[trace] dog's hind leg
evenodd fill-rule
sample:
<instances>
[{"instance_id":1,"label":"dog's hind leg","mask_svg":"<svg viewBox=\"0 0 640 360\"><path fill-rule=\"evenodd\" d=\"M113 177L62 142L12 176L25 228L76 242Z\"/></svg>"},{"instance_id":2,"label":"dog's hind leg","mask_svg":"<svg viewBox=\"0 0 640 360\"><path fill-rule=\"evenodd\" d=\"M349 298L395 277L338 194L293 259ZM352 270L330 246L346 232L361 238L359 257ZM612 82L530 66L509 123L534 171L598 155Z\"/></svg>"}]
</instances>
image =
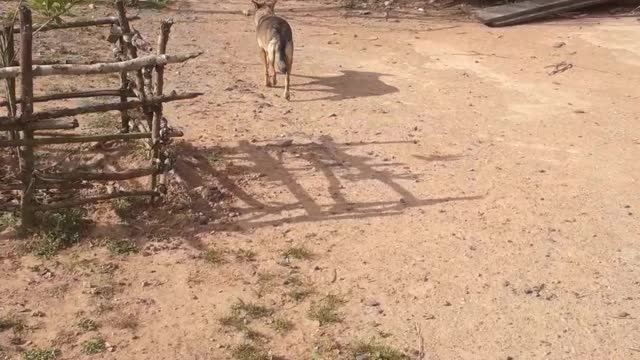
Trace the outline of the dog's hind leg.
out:
<instances>
[{"instance_id":1,"label":"dog's hind leg","mask_svg":"<svg viewBox=\"0 0 640 360\"><path fill-rule=\"evenodd\" d=\"M289 43L286 48L285 51L285 59L287 67L286 71L285 80L285 84L284 97L286 100L290 100L290 75L292 71L293 57L293 44Z\"/></svg>"},{"instance_id":2,"label":"dog's hind leg","mask_svg":"<svg viewBox=\"0 0 640 360\"><path fill-rule=\"evenodd\" d=\"M261 60L264 66L264 68L265 86L270 87L271 85L269 78L267 55L264 49L260 47L259 50Z\"/></svg>"}]
</instances>

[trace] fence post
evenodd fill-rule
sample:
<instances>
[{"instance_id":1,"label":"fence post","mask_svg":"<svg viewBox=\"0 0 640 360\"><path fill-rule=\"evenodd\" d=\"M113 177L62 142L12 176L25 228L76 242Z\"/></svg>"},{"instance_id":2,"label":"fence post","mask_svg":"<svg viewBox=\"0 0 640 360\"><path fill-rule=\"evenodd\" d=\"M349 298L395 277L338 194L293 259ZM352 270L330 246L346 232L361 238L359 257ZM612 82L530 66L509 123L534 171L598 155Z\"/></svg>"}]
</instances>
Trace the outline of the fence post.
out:
<instances>
[{"instance_id":1,"label":"fence post","mask_svg":"<svg viewBox=\"0 0 640 360\"><path fill-rule=\"evenodd\" d=\"M20 42L21 54L20 62L21 74L21 115L19 120L22 124L28 122L33 112L33 85L32 62L32 16L31 11L27 6L21 5L19 10L20 14L21 44ZM33 227L34 223L34 198L35 188L33 172L34 172L34 154L32 145L27 144L21 147L20 155L20 159L22 174L23 189L21 203L21 209L22 229L26 230ZM33 130L25 129L21 131L21 139L28 141L33 141Z\"/></svg>"}]
</instances>

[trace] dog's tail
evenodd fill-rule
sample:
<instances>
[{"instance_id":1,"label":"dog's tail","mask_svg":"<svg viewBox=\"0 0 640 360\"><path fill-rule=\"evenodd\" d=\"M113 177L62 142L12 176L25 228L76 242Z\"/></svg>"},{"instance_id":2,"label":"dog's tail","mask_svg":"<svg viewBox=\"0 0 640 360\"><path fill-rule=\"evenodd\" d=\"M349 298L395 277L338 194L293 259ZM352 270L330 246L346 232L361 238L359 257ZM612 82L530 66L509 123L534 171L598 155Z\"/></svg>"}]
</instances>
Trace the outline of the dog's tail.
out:
<instances>
[{"instance_id":1,"label":"dog's tail","mask_svg":"<svg viewBox=\"0 0 640 360\"><path fill-rule=\"evenodd\" d=\"M275 68L280 74L284 74L287 72L286 51L286 42L281 41L277 39L270 40L268 47L268 55L273 63Z\"/></svg>"}]
</instances>

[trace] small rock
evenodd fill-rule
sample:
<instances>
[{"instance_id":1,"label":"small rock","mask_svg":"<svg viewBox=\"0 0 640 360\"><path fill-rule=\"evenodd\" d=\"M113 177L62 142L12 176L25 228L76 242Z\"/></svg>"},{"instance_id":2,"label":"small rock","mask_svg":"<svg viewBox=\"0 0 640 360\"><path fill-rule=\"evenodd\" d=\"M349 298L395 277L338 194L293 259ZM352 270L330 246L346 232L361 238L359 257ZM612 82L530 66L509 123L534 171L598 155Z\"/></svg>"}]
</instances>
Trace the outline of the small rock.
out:
<instances>
[{"instance_id":1,"label":"small rock","mask_svg":"<svg viewBox=\"0 0 640 360\"><path fill-rule=\"evenodd\" d=\"M560 48L566 45L566 43L564 42L558 42L554 44L553 47L556 48Z\"/></svg>"},{"instance_id":2,"label":"small rock","mask_svg":"<svg viewBox=\"0 0 640 360\"><path fill-rule=\"evenodd\" d=\"M366 301L365 304L367 306L375 307L380 306L380 302L376 300L372 299L370 299Z\"/></svg>"},{"instance_id":3,"label":"small rock","mask_svg":"<svg viewBox=\"0 0 640 360\"><path fill-rule=\"evenodd\" d=\"M151 286L151 283L147 281L142 281L141 285L143 286L141 287L146 287Z\"/></svg>"},{"instance_id":4,"label":"small rock","mask_svg":"<svg viewBox=\"0 0 640 360\"><path fill-rule=\"evenodd\" d=\"M631 314L625 311L623 311L617 314L618 319L619 318L628 318L632 315Z\"/></svg>"},{"instance_id":5,"label":"small rock","mask_svg":"<svg viewBox=\"0 0 640 360\"><path fill-rule=\"evenodd\" d=\"M245 9L245 10L242 11L242 14L245 16L250 16L250 11Z\"/></svg>"},{"instance_id":6,"label":"small rock","mask_svg":"<svg viewBox=\"0 0 640 360\"><path fill-rule=\"evenodd\" d=\"M446 301L444 304L444 306L448 307L452 305L449 301Z\"/></svg>"},{"instance_id":7,"label":"small rock","mask_svg":"<svg viewBox=\"0 0 640 360\"><path fill-rule=\"evenodd\" d=\"M32 314L33 317L44 317L45 315L45 313L41 311L34 311Z\"/></svg>"},{"instance_id":8,"label":"small rock","mask_svg":"<svg viewBox=\"0 0 640 360\"><path fill-rule=\"evenodd\" d=\"M287 147L292 145L293 144L293 140L291 139L285 139L287 140L283 140L277 143L278 146L283 147Z\"/></svg>"}]
</instances>

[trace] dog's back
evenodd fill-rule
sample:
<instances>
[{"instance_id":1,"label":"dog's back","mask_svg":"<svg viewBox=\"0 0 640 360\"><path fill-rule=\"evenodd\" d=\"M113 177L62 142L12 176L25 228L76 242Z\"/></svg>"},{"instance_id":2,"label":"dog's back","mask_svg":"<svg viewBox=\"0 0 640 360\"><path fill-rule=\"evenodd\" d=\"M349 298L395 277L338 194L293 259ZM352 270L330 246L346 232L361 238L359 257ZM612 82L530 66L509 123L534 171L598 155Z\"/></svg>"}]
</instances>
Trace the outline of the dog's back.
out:
<instances>
[{"instance_id":1,"label":"dog's back","mask_svg":"<svg viewBox=\"0 0 640 360\"><path fill-rule=\"evenodd\" d=\"M293 59L293 36L292 29L286 20L275 15L274 8L277 0L271 0L268 2L261 2L257 0L252 0L256 10L255 16L256 32L258 45L265 68L265 82L266 86L275 86L277 81L276 76L276 71L285 74L285 87L284 98L290 100L290 77L292 69ZM272 76L269 76L269 67L271 67Z\"/></svg>"},{"instance_id":2,"label":"dog's back","mask_svg":"<svg viewBox=\"0 0 640 360\"><path fill-rule=\"evenodd\" d=\"M287 59L292 58L293 46L293 36L291 27L286 20L275 15L271 15L262 18L257 26L257 40L260 47L265 50L270 61L270 63L274 63L276 70L280 73L285 74L289 66Z\"/></svg>"}]
</instances>

